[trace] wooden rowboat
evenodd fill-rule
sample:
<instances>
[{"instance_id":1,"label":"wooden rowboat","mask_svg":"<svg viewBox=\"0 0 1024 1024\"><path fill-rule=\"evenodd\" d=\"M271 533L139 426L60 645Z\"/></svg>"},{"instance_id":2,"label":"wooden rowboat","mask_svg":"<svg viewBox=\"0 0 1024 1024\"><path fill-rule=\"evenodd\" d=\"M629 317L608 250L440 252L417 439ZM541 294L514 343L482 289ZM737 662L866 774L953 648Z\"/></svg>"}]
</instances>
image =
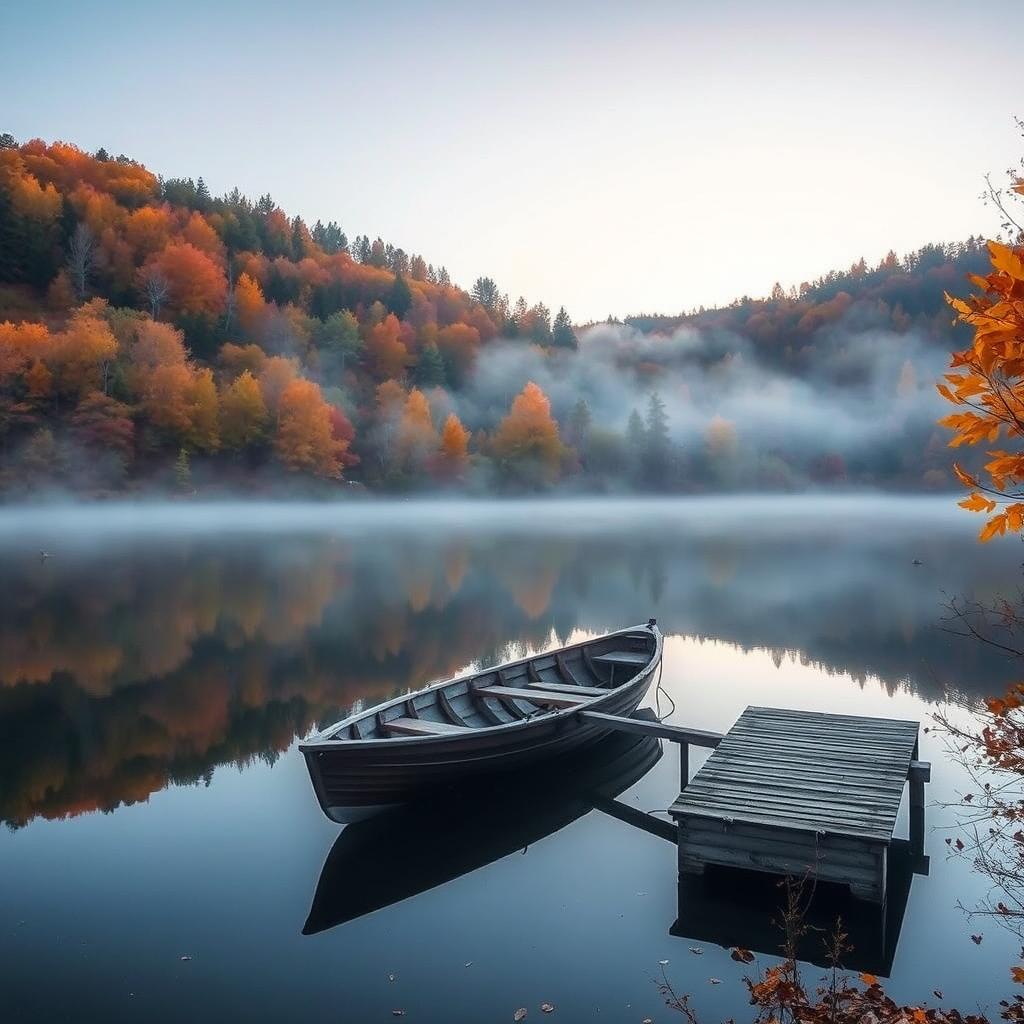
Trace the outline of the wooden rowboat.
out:
<instances>
[{"instance_id":1,"label":"wooden rowboat","mask_svg":"<svg viewBox=\"0 0 1024 1024\"><path fill-rule=\"evenodd\" d=\"M648 623L439 683L357 713L300 744L318 800L326 815L339 823L351 822L413 799L423 792L476 776L519 769L597 741L609 732L607 726L579 714L583 710L623 716L633 713L646 694L662 657L663 639L654 619Z\"/></svg>"}]
</instances>

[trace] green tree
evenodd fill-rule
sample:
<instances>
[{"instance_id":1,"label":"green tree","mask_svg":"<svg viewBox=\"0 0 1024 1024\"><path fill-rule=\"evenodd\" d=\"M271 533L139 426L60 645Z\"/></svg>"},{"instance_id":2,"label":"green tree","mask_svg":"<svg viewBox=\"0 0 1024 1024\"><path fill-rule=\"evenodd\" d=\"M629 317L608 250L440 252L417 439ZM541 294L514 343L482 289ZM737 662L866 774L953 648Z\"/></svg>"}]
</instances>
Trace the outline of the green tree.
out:
<instances>
[{"instance_id":1,"label":"green tree","mask_svg":"<svg viewBox=\"0 0 1024 1024\"><path fill-rule=\"evenodd\" d=\"M487 309L489 313L493 311L499 298L499 290L494 280L488 277L478 277L474 283L471 294L473 298Z\"/></svg>"},{"instance_id":2,"label":"green tree","mask_svg":"<svg viewBox=\"0 0 1024 1024\"><path fill-rule=\"evenodd\" d=\"M187 449L181 448L175 462L174 472L176 485L180 491L185 492L191 488L191 475L190 458Z\"/></svg>"},{"instance_id":3,"label":"green tree","mask_svg":"<svg viewBox=\"0 0 1024 1024\"><path fill-rule=\"evenodd\" d=\"M552 331L550 313L549 309L542 303L538 303L528 311L531 320L530 337L536 344L546 346L552 344Z\"/></svg>"},{"instance_id":4,"label":"green tree","mask_svg":"<svg viewBox=\"0 0 1024 1024\"><path fill-rule=\"evenodd\" d=\"M571 320L564 306L561 306L555 317L552 330L552 342L554 346L574 349L578 347L578 341L572 326Z\"/></svg>"},{"instance_id":5,"label":"green tree","mask_svg":"<svg viewBox=\"0 0 1024 1024\"><path fill-rule=\"evenodd\" d=\"M389 291L386 303L388 309L400 319L404 318L412 304L412 296L411 291L402 274L398 272Z\"/></svg>"},{"instance_id":6,"label":"green tree","mask_svg":"<svg viewBox=\"0 0 1024 1024\"><path fill-rule=\"evenodd\" d=\"M645 476L648 483L654 486L665 486L669 469L671 444L669 436L668 419L664 402L656 392L652 392L649 398L644 428L643 466Z\"/></svg>"},{"instance_id":7,"label":"green tree","mask_svg":"<svg viewBox=\"0 0 1024 1024\"><path fill-rule=\"evenodd\" d=\"M325 320L315 322L313 340L327 357L328 369L336 367L339 376L344 374L348 363L357 359L363 347L363 342L360 336L358 320L352 312L346 309L334 313Z\"/></svg>"},{"instance_id":8,"label":"green tree","mask_svg":"<svg viewBox=\"0 0 1024 1024\"><path fill-rule=\"evenodd\" d=\"M581 397L576 402L570 414L567 426L567 440L579 453L581 459L585 462L590 439L592 424L592 416L588 404L585 399Z\"/></svg>"},{"instance_id":9,"label":"green tree","mask_svg":"<svg viewBox=\"0 0 1024 1024\"><path fill-rule=\"evenodd\" d=\"M415 383L421 387L444 387L446 382L445 366L443 358L436 344L430 342L422 350L419 356L419 360L415 368L414 377Z\"/></svg>"},{"instance_id":10,"label":"green tree","mask_svg":"<svg viewBox=\"0 0 1024 1024\"><path fill-rule=\"evenodd\" d=\"M375 267L382 268L386 265L387 260L385 246L381 238L377 237L369 246L369 252L366 262Z\"/></svg>"},{"instance_id":11,"label":"green tree","mask_svg":"<svg viewBox=\"0 0 1024 1024\"><path fill-rule=\"evenodd\" d=\"M212 202L212 198L208 188L202 177L199 177L196 184L194 206L201 212L205 212L210 209Z\"/></svg>"}]
</instances>

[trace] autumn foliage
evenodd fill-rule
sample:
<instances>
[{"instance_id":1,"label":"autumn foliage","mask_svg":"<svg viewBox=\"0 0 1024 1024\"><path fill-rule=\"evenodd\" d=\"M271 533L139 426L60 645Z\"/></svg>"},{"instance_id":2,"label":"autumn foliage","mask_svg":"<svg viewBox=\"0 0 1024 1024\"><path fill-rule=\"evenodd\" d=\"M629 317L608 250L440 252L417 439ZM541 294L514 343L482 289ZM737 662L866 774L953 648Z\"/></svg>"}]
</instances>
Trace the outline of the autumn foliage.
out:
<instances>
[{"instance_id":1,"label":"autumn foliage","mask_svg":"<svg viewBox=\"0 0 1024 1024\"><path fill-rule=\"evenodd\" d=\"M983 474L971 474L956 463L953 468L960 482L972 492L959 504L969 510L989 515L979 538L984 541L1008 532L1021 532L1024 522L1024 492L1024 376L1024 248L990 242L992 273L971 278L978 291L966 300L947 297L961 321L973 329L973 345L953 356L952 371L937 388L944 398L966 410L946 416L941 423L955 432L950 446L1009 443L1013 450L1001 447L988 448Z\"/></svg>"},{"instance_id":2,"label":"autumn foliage","mask_svg":"<svg viewBox=\"0 0 1024 1024\"><path fill-rule=\"evenodd\" d=\"M549 400L540 387L531 381L514 400L509 414L502 420L492 443L495 456L521 475L538 477L543 480L552 480L557 476L563 452L558 426L552 417Z\"/></svg>"},{"instance_id":3,"label":"autumn foliage","mask_svg":"<svg viewBox=\"0 0 1024 1024\"><path fill-rule=\"evenodd\" d=\"M190 482L276 466L290 475L335 482L356 466L370 485L401 487L466 484L472 464L470 432L463 427L452 395L470 379L481 345L500 335L544 346L576 344L564 309L553 321L544 305L511 304L488 279L479 280L472 295L454 286L446 271L379 239L348 239L336 223L309 225L286 214L266 195L254 203L236 191L215 199L201 180L161 179L130 159L35 140L20 146L0 135L0 442L7 457L0 471L0 488L18 488L61 476L63 467L79 463L77 445L106 450L102 480L85 474L97 489L120 488L135 477ZM557 479L558 463L538 433L531 444L547 468L531 485ZM386 386L395 401L378 402L378 386Z\"/></svg>"},{"instance_id":4,"label":"autumn foliage","mask_svg":"<svg viewBox=\"0 0 1024 1024\"><path fill-rule=\"evenodd\" d=\"M282 392L278 405L279 426L275 447L283 463L292 470L309 472L317 476L331 478L339 476L342 455L348 444L334 437L329 408L322 398L319 387L315 383L301 379L294 379Z\"/></svg>"}]
</instances>

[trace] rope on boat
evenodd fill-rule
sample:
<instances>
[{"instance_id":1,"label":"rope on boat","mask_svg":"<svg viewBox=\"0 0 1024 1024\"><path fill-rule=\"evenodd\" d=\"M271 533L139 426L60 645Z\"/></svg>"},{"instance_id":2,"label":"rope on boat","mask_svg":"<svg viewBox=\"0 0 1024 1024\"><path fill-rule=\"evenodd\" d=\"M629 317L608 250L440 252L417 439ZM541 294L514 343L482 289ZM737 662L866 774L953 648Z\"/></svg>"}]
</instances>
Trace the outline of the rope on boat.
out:
<instances>
[{"instance_id":1,"label":"rope on boat","mask_svg":"<svg viewBox=\"0 0 1024 1024\"><path fill-rule=\"evenodd\" d=\"M660 723L673 714L676 709L676 705L670 694L663 688L662 681L663 661L659 661L658 676L656 688L656 719ZM661 712L661 697L662 693L671 705L671 709L663 715Z\"/></svg>"}]
</instances>

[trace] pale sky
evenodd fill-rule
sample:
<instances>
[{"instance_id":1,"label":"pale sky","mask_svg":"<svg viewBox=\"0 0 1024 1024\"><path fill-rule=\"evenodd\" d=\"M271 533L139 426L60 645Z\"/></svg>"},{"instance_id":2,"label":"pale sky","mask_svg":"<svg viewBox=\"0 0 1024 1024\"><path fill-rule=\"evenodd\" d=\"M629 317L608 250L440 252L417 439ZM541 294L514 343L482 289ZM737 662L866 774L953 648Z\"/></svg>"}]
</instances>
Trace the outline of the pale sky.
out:
<instances>
[{"instance_id":1,"label":"pale sky","mask_svg":"<svg viewBox=\"0 0 1024 1024\"><path fill-rule=\"evenodd\" d=\"M1024 149L1011 117L1024 114L1021 1L961 2L584 2L495 4L447 2L356 4L310 0L268 3L8 2L0 6L0 131L127 153L164 176L202 176L216 195L236 186L253 197L268 191L289 214L339 221L350 236L368 232L445 266L466 288L483 273L511 295L567 307L576 321L635 312L674 312L796 283L853 261L999 229L979 198L985 171L1002 172Z\"/></svg>"}]
</instances>

